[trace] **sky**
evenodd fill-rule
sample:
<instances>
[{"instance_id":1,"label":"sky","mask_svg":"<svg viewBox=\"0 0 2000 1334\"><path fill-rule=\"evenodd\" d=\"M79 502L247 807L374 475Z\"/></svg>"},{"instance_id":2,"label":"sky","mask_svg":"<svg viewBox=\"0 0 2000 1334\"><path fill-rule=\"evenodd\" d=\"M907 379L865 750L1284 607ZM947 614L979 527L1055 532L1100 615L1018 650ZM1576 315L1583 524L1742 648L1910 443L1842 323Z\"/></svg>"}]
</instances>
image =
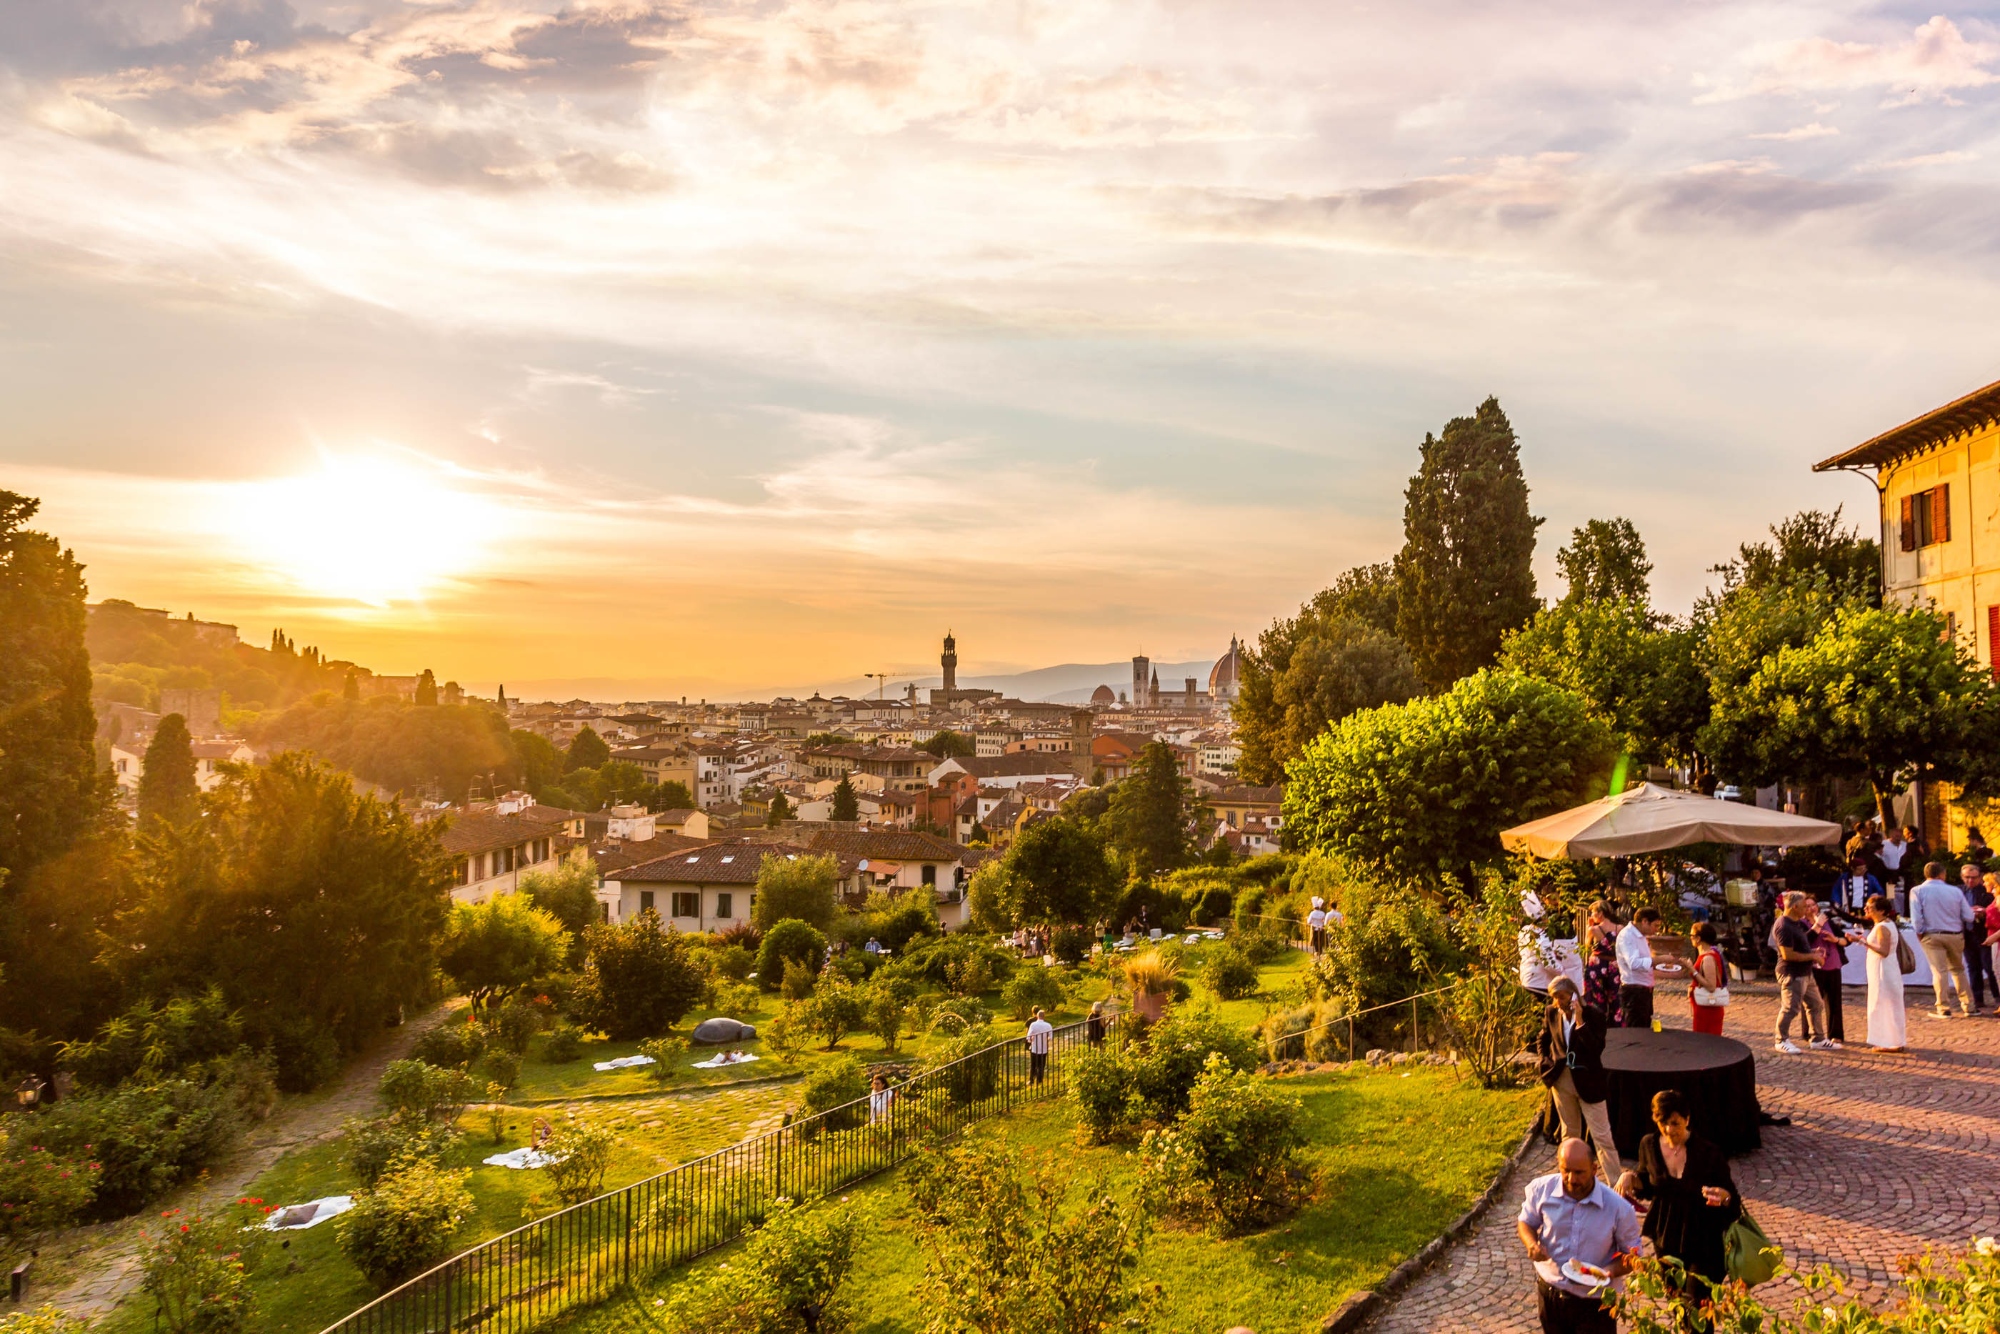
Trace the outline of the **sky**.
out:
<instances>
[{"instance_id":1,"label":"sky","mask_svg":"<svg viewBox=\"0 0 2000 1334\"><path fill-rule=\"evenodd\" d=\"M0 486L43 498L41 520L88 563L92 592L289 635L387 673L430 669L480 690L590 679L632 697L727 697L821 682L934 674L938 637L955 630L964 675L1070 662L1209 657L1400 542L1402 490L1425 434L1496 394L1515 425L1541 531L1537 578L1556 596L1555 551L1587 518L1629 516L1650 545L1657 602L1684 611L1735 547L1798 508L1838 506L1873 530L1873 489L1810 464L2000 376L2000 6L1797 4L802 0L676 4L451 0L9 0L0 13Z\"/></svg>"}]
</instances>

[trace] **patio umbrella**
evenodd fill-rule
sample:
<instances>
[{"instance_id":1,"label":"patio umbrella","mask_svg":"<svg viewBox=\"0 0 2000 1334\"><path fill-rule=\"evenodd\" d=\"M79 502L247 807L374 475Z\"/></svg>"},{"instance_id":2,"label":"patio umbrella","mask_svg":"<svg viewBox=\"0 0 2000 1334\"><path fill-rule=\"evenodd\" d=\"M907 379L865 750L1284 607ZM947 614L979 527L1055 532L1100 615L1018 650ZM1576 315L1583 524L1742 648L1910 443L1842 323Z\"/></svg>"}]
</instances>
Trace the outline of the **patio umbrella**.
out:
<instances>
[{"instance_id":1,"label":"patio umbrella","mask_svg":"<svg viewBox=\"0 0 2000 1334\"><path fill-rule=\"evenodd\" d=\"M1583 859L1653 852L1699 842L1791 846L1840 843L1842 830L1839 824L1647 784L1507 830L1500 834L1504 847L1550 859Z\"/></svg>"}]
</instances>

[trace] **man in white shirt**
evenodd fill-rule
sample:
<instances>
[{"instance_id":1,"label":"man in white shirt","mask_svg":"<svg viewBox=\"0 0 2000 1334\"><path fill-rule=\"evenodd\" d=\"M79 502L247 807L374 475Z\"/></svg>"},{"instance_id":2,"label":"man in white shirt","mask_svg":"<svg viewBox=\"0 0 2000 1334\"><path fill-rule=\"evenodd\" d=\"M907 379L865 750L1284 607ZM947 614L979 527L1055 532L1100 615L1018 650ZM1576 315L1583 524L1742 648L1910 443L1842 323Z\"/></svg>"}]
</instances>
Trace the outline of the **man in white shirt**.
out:
<instances>
[{"instance_id":1,"label":"man in white shirt","mask_svg":"<svg viewBox=\"0 0 2000 1334\"><path fill-rule=\"evenodd\" d=\"M1540 1323L1545 1334L1616 1334L1617 1321L1601 1300L1603 1287L1624 1277L1640 1244L1641 1230L1635 1208L1608 1185L1596 1179L1588 1146L1578 1138L1566 1138L1560 1146L1556 1172L1530 1181L1517 1220L1517 1233L1536 1272ZM1588 1283L1572 1277L1572 1273L1588 1276L1583 1264L1602 1272L1605 1282Z\"/></svg>"},{"instance_id":2,"label":"man in white shirt","mask_svg":"<svg viewBox=\"0 0 2000 1334\"><path fill-rule=\"evenodd\" d=\"M1661 919L1658 910L1643 906L1617 935L1615 948L1620 980L1620 1000L1624 1027L1650 1028L1653 1022L1654 1000L1654 961L1648 937L1650 932L1657 929Z\"/></svg>"},{"instance_id":3,"label":"man in white shirt","mask_svg":"<svg viewBox=\"0 0 2000 1334\"><path fill-rule=\"evenodd\" d=\"M1322 954L1325 946L1325 925L1327 918L1322 899L1315 896L1312 900L1312 907L1307 917L1311 950L1315 956Z\"/></svg>"},{"instance_id":4,"label":"man in white shirt","mask_svg":"<svg viewBox=\"0 0 2000 1334\"><path fill-rule=\"evenodd\" d=\"M1044 1016L1044 1011L1037 1006L1026 1032L1026 1041L1030 1058L1029 1081L1031 1085L1043 1082L1053 1028Z\"/></svg>"}]
</instances>

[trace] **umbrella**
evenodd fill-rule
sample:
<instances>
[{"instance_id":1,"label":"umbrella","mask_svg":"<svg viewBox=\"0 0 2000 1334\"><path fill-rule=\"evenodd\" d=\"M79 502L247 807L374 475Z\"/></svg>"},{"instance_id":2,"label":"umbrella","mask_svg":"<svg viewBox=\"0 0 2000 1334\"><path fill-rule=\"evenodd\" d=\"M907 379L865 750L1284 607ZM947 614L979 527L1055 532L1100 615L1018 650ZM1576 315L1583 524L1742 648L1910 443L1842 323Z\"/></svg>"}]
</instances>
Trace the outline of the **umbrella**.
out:
<instances>
[{"instance_id":1,"label":"umbrella","mask_svg":"<svg viewBox=\"0 0 2000 1334\"><path fill-rule=\"evenodd\" d=\"M1500 835L1505 848L1548 858L1585 859L1596 857L1633 855L1702 842L1792 846L1839 843L1843 833L1839 824L1647 784L1507 830Z\"/></svg>"}]
</instances>

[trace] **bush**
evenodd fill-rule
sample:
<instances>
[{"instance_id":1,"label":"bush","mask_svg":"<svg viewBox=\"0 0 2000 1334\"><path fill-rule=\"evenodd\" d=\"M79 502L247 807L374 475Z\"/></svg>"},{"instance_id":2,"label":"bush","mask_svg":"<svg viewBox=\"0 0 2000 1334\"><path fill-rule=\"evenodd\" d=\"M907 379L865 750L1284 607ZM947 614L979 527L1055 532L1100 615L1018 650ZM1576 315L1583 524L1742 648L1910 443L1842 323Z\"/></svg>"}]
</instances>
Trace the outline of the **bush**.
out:
<instances>
[{"instance_id":1,"label":"bush","mask_svg":"<svg viewBox=\"0 0 2000 1334\"><path fill-rule=\"evenodd\" d=\"M1314 1002L1269 1014L1257 1028L1256 1034L1268 1059L1273 1061L1303 1059L1321 1062L1348 1059L1347 1026L1339 1021L1348 1013L1345 1003L1337 1000Z\"/></svg>"},{"instance_id":2,"label":"bush","mask_svg":"<svg viewBox=\"0 0 2000 1334\"><path fill-rule=\"evenodd\" d=\"M542 1058L544 1062L552 1064L566 1064L578 1060L582 1053L582 1034L576 1027L565 1022L557 1022L543 1041Z\"/></svg>"},{"instance_id":3,"label":"bush","mask_svg":"<svg viewBox=\"0 0 2000 1334\"><path fill-rule=\"evenodd\" d=\"M976 994L1006 979L1014 969L1014 958L987 942L961 934L944 936L916 942L897 966L900 972L948 989L960 996Z\"/></svg>"},{"instance_id":4,"label":"bush","mask_svg":"<svg viewBox=\"0 0 2000 1334\"><path fill-rule=\"evenodd\" d=\"M0 1316L0 1334L89 1334L90 1322L70 1315L51 1305L45 1305L39 1309Z\"/></svg>"},{"instance_id":5,"label":"bush","mask_svg":"<svg viewBox=\"0 0 2000 1334\"><path fill-rule=\"evenodd\" d=\"M584 1026L603 1032L616 1042L667 1034L694 1006L707 984L707 974L685 935L663 927L657 913L643 912L633 919L616 925L599 924L588 929L586 966L571 1003L576 1017Z\"/></svg>"},{"instance_id":6,"label":"bush","mask_svg":"<svg viewBox=\"0 0 2000 1334\"><path fill-rule=\"evenodd\" d=\"M453 1125L402 1121L384 1117L364 1122L350 1121L346 1128L345 1163L351 1174L365 1187L373 1187L393 1163L403 1159L439 1162L458 1145L460 1135Z\"/></svg>"},{"instance_id":7,"label":"bush","mask_svg":"<svg viewBox=\"0 0 2000 1334\"><path fill-rule=\"evenodd\" d=\"M796 960L785 960L782 965L783 973L779 989L781 997L786 1001L797 1002L803 1001L812 994L818 982L819 974Z\"/></svg>"},{"instance_id":8,"label":"bush","mask_svg":"<svg viewBox=\"0 0 2000 1334\"><path fill-rule=\"evenodd\" d=\"M976 999L968 997L953 997L939 1002L933 1006L930 1012L929 1024L932 1029L958 1034L977 1030L992 1024L992 1012Z\"/></svg>"},{"instance_id":9,"label":"bush","mask_svg":"<svg viewBox=\"0 0 2000 1334\"><path fill-rule=\"evenodd\" d=\"M1306 1177L1299 1155L1306 1142L1299 1103L1268 1082L1232 1068L1218 1052L1209 1057L1191 1093L1187 1111L1171 1128L1148 1132L1140 1148L1140 1188L1149 1206L1168 1216L1196 1221L1225 1236L1274 1220L1296 1206L1305 1189Z\"/></svg>"},{"instance_id":10,"label":"bush","mask_svg":"<svg viewBox=\"0 0 2000 1334\"><path fill-rule=\"evenodd\" d=\"M453 1235L475 1207L467 1185L470 1169L449 1169L419 1157L396 1160L373 1187L357 1193L354 1207L335 1221L336 1238L343 1251L380 1290L391 1288L448 1258L454 1251Z\"/></svg>"},{"instance_id":11,"label":"bush","mask_svg":"<svg viewBox=\"0 0 2000 1334\"><path fill-rule=\"evenodd\" d=\"M1044 967L1025 967L1017 970L1002 990L1002 999L1009 1007L1015 1019L1026 1021L1037 1007L1052 1012L1062 1006L1066 996L1061 977L1055 970Z\"/></svg>"},{"instance_id":12,"label":"bush","mask_svg":"<svg viewBox=\"0 0 2000 1334\"><path fill-rule=\"evenodd\" d=\"M1244 952L1229 941L1208 951L1200 970L1201 980L1223 1000L1233 1000L1250 996L1259 989L1258 965Z\"/></svg>"},{"instance_id":13,"label":"bush","mask_svg":"<svg viewBox=\"0 0 2000 1334\"><path fill-rule=\"evenodd\" d=\"M198 997L178 997L159 1004L143 999L101 1026L95 1039L61 1044L59 1061L84 1084L107 1090L131 1080L146 1082L187 1073L199 1079L201 1066L228 1056L242 1043L242 1021L227 1004L220 988L213 987Z\"/></svg>"},{"instance_id":14,"label":"bush","mask_svg":"<svg viewBox=\"0 0 2000 1334\"><path fill-rule=\"evenodd\" d=\"M601 1194L616 1139L609 1129L584 1120L570 1113L556 1126L541 1150L551 1160L544 1170L560 1202L566 1206L577 1204Z\"/></svg>"},{"instance_id":15,"label":"bush","mask_svg":"<svg viewBox=\"0 0 2000 1334\"><path fill-rule=\"evenodd\" d=\"M522 1057L510 1051L495 1049L488 1052L482 1064L490 1082L498 1085L504 1090L511 1090L518 1085L523 1062Z\"/></svg>"},{"instance_id":16,"label":"bush","mask_svg":"<svg viewBox=\"0 0 2000 1334\"><path fill-rule=\"evenodd\" d=\"M868 1017L865 992L842 979L826 979L809 996L794 1002L791 1007L800 1026L823 1042L826 1050L834 1050L843 1037L864 1025Z\"/></svg>"},{"instance_id":17,"label":"bush","mask_svg":"<svg viewBox=\"0 0 2000 1334\"><path fill-rule=\"evenodd\" d=\"M774 1208L729 1263L708 1266L677 1287L668 1304L668 1327L714 1334L836 1334L852 1324L842 1299L842 1289L851 1273L860 1224L845 1204L799 1204L787 1201Z\"/></svg>"},{"instance_id":18,"label":"bush","mask_svg":"<svg viewBox=\"0 0 2000 1334\"><path fill-rule=\"evenodd\" d=\"M1001 1052L990 1033L980 1028L974 1028L938 1043L923 1061L925 1071L943 1071L944 1090L950 1102L959 1106L970 1105L992 1097L997 1090Z\"/></svg>"},{"instance_id":19,"label":"bush","mask_svg":"<svg viewBox=\"0 0 2000 1334\"><path fill-rule=\"evenodd\" d=\"M916 997L915 985L905 979L891 976L879 976L862 991L863 1016L862 1027L882 1041L886 1053L894 1054L909 1015L909 1008Z\"/></svg>"},{"instance_id":20,"label":"bush","mask_svg":"<svg viewBox=\"0 0 2000 1334\"><path fill-rule=\"evenodd\" d=\"M1136 1089L1149 1115L1166 1123L1184 1114L1193 1089L1211 1056L1219 1055L1231 1068L1247 1072L1256 1062L1256 1048L1247 1035L1219 1018L1208 1004L1177 1006L1150 1029L1136 1070Z\"/></svg>"},{"instance_id":21,"label":"bush","mask_svg":"<svg viewBox=\"0 0 2000 1334\"><path fill-rule=\"evenodd\" d=\"M816 975L824 963L826 956L826 940L823 934L806 922L788 919L776 923L765 932L757 957L757 981L765 991L776 991L785 978L787 962L794 962Z\"/></svg>"},{"instance_id":22,"label":"bush","mask_svg":"<svg viewBox=\"0 0 2000 1334\"><path fill-rule=\"evenodd\" d=\"M756 967L756 956L742 945L733 944L710 950L710 967L717 976L737 982L743 982Z\"/></svg>"},{"instance_id":23,"label":"bush","mask_svg":"<svg viewBox=\"0 0 2000 1334\"><path fill-rule=\"evenodd\" d=\"M456 1121L466 1105L475 1099L478 1089L471 1076L462 1070L438 1068L417 1060L398 1060L386 1067L378 1085L378 1096L385 1110L397 1119L410 1123L435 1123L448 1125Z\"/></svg>"},{"instance_id":24,"label":"bush","mask_svg":"<svg viewBox=\"0 0 2000 1334\"><path fill-rule=\"evenodd\" d=\"M677 1037L649 1039L638 1044L638 1053L653 1058L653 1064L644 1068L648 1076L659 1083L665 1084L680 1074L680 1062L690 1048L687 1040Z\"/></svg>"},{"instance_id":25,"label":"bush","mask_svg":"<svg viewBox=\"0 0 2000 1334\"><path fill-rule=\"evenodd\" d=\"M845 1055L818 1064L808 1071L803 1082L802 1117L829 1113L866 1098L869 1092L869 1081L862 1063L855 1056ZM867 1106L861 1103L838 1115L828 1116L818 1123L819 1128L830 1130L851 1129L866 1122Z\"/></svg>"},{"instance_id":26,"label":"bush","mask_svg":"<svg viewBox=\"0 0 2000 1334\"><path fill-rule=\"evenodd\" d=\"M141 1287L155 1302L155 1326L173 1334L231 1334L252 1327L256 1302L249 1278L260 1252L263 1235L257 1228L266 1213L256 1201L245 1199L212 1215L183 1214L179 1209L165 1212L160 1227L148 1236L140 1258Z\"/></svg>"},{"instance_id":27,"label":"bush","mask_svg":"<svg viewBox=\"0 0 2000 1334\"><path fill-rule=\"evenodd\" d=\"M102 1170L98 1162L56 1154L30 1143L19 1142L0 1128L0 1238L17 1237L74 1225L94 1200Z\"/></svg>"},{"instance_id":28,"label":"bush","mask_svg":"<svg viewBox=\"0 0 2000 1334\"><path fill-rule=\"evenodd\" d=\"M1079 1126L1087 1142L1104 1143L1117 1138L1142 1118L1144 1106L1137 1099L1136 1062L1126 1050L1110 1048L1078 1051L1069 1057L1066 1073L1069 1097L1076 1110Z\"/></svg>"},{"instance_id":29,"label":"bush","mask_svg":"<svg viewBox=\"0 0 2000 1334\"><path fill-rule=\"evenodd\" d=\"M434 1067L468 1069L485 1052L487 1032L472 1020L471 1010L467 1009L423 1033L410 1050L414 1058Z\"/></svg>"},{"instance_id":30,"label":"bush","mask_svg":"<svg viewBox=\"0 0 2000 1334\"><path fill-rule=\"evenodd\" d=\"M1259 925L1247 930L1239 930L1231 936L1229 942L1255 964L1264 964L1283 958L1290 949L1289 939L1282 931L1266 925Z\"/></svg>"},{"instance_id":31,"label":"bush","mask_svg":"<svg viewBox=\"0 0 2000 1334\"><path fill-rule=\"evenodd\" d=\"M536 1007L520 997L513 997L490 1012L487 1024L491 1045L519 1057L527 1053L534 1037L542 1028L543 1019Z\"/></svg>"},{"instance_id":32,"label":"bush","mask_svg":"<svg viewBox=\"0 0 2000 1334\"><path fill-rule=\"evenodd\" d=\"M1096 938L1087 927L1070 925L1055 928L1050 937L1050 951L1060 963L1074 967L1088 958Z\"/></svg>"},{"instance_id":33,"label":"bush","mask_svg":"<svg viewBox=\"0 0 2000 1334\"><path fill-rule=\"evenodd\" d=\"M232 1145L240 1124L228 1087L175 1079L148 1085L129 1085L104 1093L80 1093L60 1101L36 1117L35 1132L41 1147L66 1158L96 1161L102 1166L90 1215L101 1219L129 1215L198 1172Z\"/></svg>"},{"instance_id":34,"label":"bush","mask_svg":"<svg viewBox=\"0 0 2000 1334\"><path fill-rule=\"evenodd\" d=\"M720 1014L733 1017L756 1012L762 1006L762 997L755 986L741 983L725 983L716 987L712 1002L713 1008Z\"/></svg>"}]
</instances>

